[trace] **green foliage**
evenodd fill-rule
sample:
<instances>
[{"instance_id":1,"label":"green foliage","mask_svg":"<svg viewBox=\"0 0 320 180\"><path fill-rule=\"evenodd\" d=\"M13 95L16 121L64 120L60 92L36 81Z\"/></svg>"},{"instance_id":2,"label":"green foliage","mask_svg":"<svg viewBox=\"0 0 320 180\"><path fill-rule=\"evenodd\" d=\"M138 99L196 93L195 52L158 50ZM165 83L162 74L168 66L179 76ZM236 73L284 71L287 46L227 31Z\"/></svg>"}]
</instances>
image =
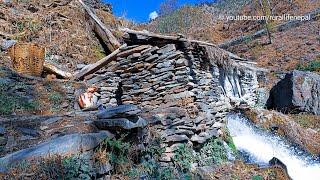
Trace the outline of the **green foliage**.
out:
<instances>
[{"instance_id":1,"label":"green foliage","mask_svg":"<svg viewBox=\"0 0 320 180\"><path fill-rule=\"evenodd\" d=\"M87 160L80 156L79 157L75 156L71 156L71 157L64 159L63 159L62 163L64 171L64 179L89 179L87 180L91 179L90 177L92 174L93 173L91 168L90 167L88 160Z\"/></svg>"},{"instance_id":2,"label":"green foliage","mask_svg":"<svg viewBox=\"0 0 320 180\"><path fill-rule=\"evenodd\" d=\"M65 179L67 180L72 179L87 180L92 179L93 175L93 169L90 167L88 159L81 155L74 155L70 157L64 158L60 156L53 156L47 159L43 159L35 161L23 161L16 164L11 165L8 169L9 169L8 179L56 179L60 180Z\"/></svg>"},{"instance_id":3,"label":"green foliage","mask_svg":"<svg viewBox=\"0 0 320 180\"><path fill-rule=\"evenodd\" d=\"M127 175L131 178L134 179L145 176L147 179L151 179L168 180L174 179L174 169L171 167L161 167L160 163L159 162L159 157L160 159L162 153L164 153L165 149L160 147L161 141L161 139L157 139L152 140L139 155L139 157L141 157L138 165L131 169Z\"/></svg>"},{"instance_id":4,"label":"green foliage","mask_svg":"<svg viewBox=\"0 0 320 180\"><path fill-rule=\"evenodd\" d=\"M191 164L195 162L195 157L193 153L193 149L192 148L187 146L188 145L183 144L183 145L177 147L175 151L174 150L175 154L173 158L174 165L178 168L178 170L185 173L189 171L191 167Z\"/></svg>"},{"instance_id":5,"label":"green foliage","mask_svg":"<svg viewBox=\"0 0 320 180\"><path fill-rule=\"evenodd\" d=\"M56 111L59 110L61 104L63 100L63 96L62 93L55 91L54 91L50 93L48 98L52 105L51 109L52 111Z\"/></svg>"},{"instance_id":6,"label":"green foliage","mask_svg":"<svg viewBox=\"0 0 320 180\"><path fill-rule=\"evenodd\" d=\"M107 154L110 164L114 166L115 173L123 172L127 170L125 167L129 164L130 164L130 157L128 157L129 154L130 144L126 142L123 142L123 138L125 137L123 137L119 139L113 139L109 138L105 139L100 148L104 148L106 149L108 153Z\"/></svg>"},{"instance_id":7,"label":"green foliage","mask_svg":"<svg viewBox=\"0 0 320 180\"><path fill-rule=\"evenodd\" d=\"M24 84L20 83L11 84L4 82L0 82L0 115L9 115L15 112L23 111L28 110L34 110L38 109L39 106L37 102L31 101L27 98L22 96L19 96L16 94L10 92L25 91L27 91L28 86Z\"/></svg>"},{"instance_id":8,"label":"green foliage","mask_svg":"<svg viewBox=\"0 0 320 180\"><path fill-rule=\"evenodd\" d=\"M100 46L96 46L93 50L94 55L99 59L101 59L105 57L106 55L104 50L101 45Z\"/></svg>"},{"instance_id":9,"label":"green foliage","mask_svg":"<svg viewBox=\"0 0 320 180\"><path fill-rule=\"evenodd\" d=\"M38 31L42 29L41 25L37 22L32 20L33 19L27 19L23 21L21 21L13 22L13 26L20 32L22 32L26 30L31 31L29 32L33 32Z\"/></svg>"},{"instance_id":10,"label":"green foliage","mask_svg":"<svg viewBox=\"0 0 320 180\"><path fill-rule=\"evenodd\" d=\"M224 140L230 148L235 156L236 155L237 155L238 152L233 140L231 136L229 131L227 130L229 129L224 130L226 131L226 136Z\"/></svg>"},{"instance_id":11,"label":"green foliage","mask_svg":"<svg viewBox=\"0 0 320 180\"><path fill-rule=\"evenodd\" d=\"M252 177L252 180L263 180L264 178L263 177L259 175L256 175Z\"/></svg>"},{"instance_id":12,"label":"green foliage","mask_svg":"<svg viewBox=\"0 0 320 180\"><path fill-rule=\"evenodd\" d=\"M38 173L43 174L48 178L51 179L81 179L85 180L90 179L93 174L93 171L91 167L90 169L89 161L82 156L80 155L74 155L63 159L59 156L50 158L51 159L44 160L40 162L39 167L40 168Z\"/></svg>"},{"instance_id":13,"label":"green foliage","mask_svg":"<svg viewBox=\"0 0 320 180\"><path fill-rule=\"evenodd\" d=\"M302 71L320 72L320 59L318 59L313 61L312 61L306 64L307 65L299 64L298 65L296 69Z\"/></svg>"},{"instance_id":14,"label":"green foliage","mask_svg":"<svg viewBox=\"0 0 320 180\"><path fill-rule=\"evenodd\" d=\"M215 164L220 164L225 161L227 160L227 156L226 151L224 147L223 142L221 139L217 138L212 138L203 146L197 156L198 160L198 164L201 166L207 166Z\"/></svg>"}]
</instances>

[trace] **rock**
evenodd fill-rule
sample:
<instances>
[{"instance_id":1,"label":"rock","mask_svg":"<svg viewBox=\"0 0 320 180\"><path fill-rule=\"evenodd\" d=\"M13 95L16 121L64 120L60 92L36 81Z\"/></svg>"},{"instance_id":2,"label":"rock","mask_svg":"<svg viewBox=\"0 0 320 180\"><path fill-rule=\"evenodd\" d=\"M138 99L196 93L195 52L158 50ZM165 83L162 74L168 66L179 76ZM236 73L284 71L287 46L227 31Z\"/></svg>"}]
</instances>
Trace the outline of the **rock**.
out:
<instances>
[{"instance_id":1,"label":"rock","mask_svg":"<svg viewBox=\"0 0 320 180\"><path fill-rule=\"evenodd\" d=\"M0 126L0 135L4 135L6 131L6 128Z\"/></svg>"},{"instance_id":2,"label":"rock","mask_svg":"<svg viewBox=\"0 0 320 180\"><path fill-rule=\"evenodd\" d=\"M97 163L99 164L98 167L98 174L103 175L107 173L113 169L113 166L108 162L104 163Z\"/></svg>"},{"instance_id":3,"label":"rock","mask_svg":"<svg viewBox=\"0 0 320 180\"><path fill-rule=\"evenodd\" d=\"M34 137L29 135L26 135L22 136L18 139L21 141L32 140L37 138Z\"/></svg>"},{"instance_id":4,"label":"rock","mask_svg":"<svg viewBox=\"0 0 320 180\"><path fill-rule=\"evenodd\" d=\"M273 157L269 162L269 164L270 166L281 167L284 171L285 172L288 179L291 179L289 176L288 172L287 167L282 161L275 157Z\"/></svg>"},{"instance_id":5,"label":"rock","mask_svg":"<svg viewBox=\"0 0 320 180\"><path fill-rule=\"evenodd\" d=\"M185 59L178 59L176 62L176 67L187 66L188 66L188 61Z\"/></svg>"},{"instance_id":6,"label":"rock","mask_svg":"<svg viewBox=\"0 0 320 180\"><path fill-rule=\"evenodd\" d=\"M52 124L58 121L64 119L61 117L54 117L50 118L42 122L41 123L42 126L47 126Z\"/></svg>"},{"instance_id":7,"label":"rock","mask_svg":"<svg viewBox=\"0 0 320 180\"><path fill-rule=\"evenodd\" d=\"M136 115L142 111L137 107L138 106L128 104L126 105L120 105L116 107L111 107L104 109L102 109L98 112L97 117L100 119L105 119L119 117L125 117L132 116Z\"/></svg>"},{"instance_id":8,"label":"rock","mask_svg":"<svg viewBox=\"0 0 320 180\"><path fill-rule=\"evenodd\" d=\"M159 161L164 162L171 162L171 160L174 156L174 153L163 153L160 158Z\"/></svg>"},{"instance_id":9,"label":"rock","mask_svg":"<svg viewBox=\"0 0 320 180\"><path fill-rule=\"evenodd\" d=\"M201 132L198 136L197 134L192 136L191 139L192 142L196 142L202 144L204 143L209 139L213 137L218 137L218 131L215 129L211 130L205 132Z\"/></svg>"},{"instance_id":10,"label":"rock","mask_svg":"<svg viewBox=\"0 0 320 180\"><path fill-rule=\"evenodd\" d=\"M124 129L127 129L140 128L144 127L148 125L148 122L142 118L138 117L140 118L135 122L130 121L130 120L125 118L107 119L101 119L94 121L94 124L100 129L110 129L110 127L120 127Z\"/></svg>"},{"instance_id":11,"label":"rock","mask_svg":"<svg viewBox=\"0 0 320 180\"><path fill-rule=\"evenodd\" d=\"M146 62L151 62L157 59L159 56L158 54L155 54L145 59Z\"/></svg>"},{"instance_id":12,"label":"rock","mask_svg":"<svg viewBox=\"0 0 320 180\"><path fill-rule=\"evenodd\" d=\"M6 150L10 150L15 146L17 145L16 141L14 136L8 136L7 141L5 148Z\"/></svg>"},{"instance_id":13,"label":"rock","mask_svg":"<svg viewBox=\"0 0 320 180\"><path fill-rule=\"evenodd\" d=\"M86 66L85 64L77 64L76 66L77 70L80 70Z\"/></svg>"},{"instance_id":14,"label":"rock","mask_svg":"<svg viewBox=\"0 0 320 180\"><path fill-rule=\"evenodd\" d=\"M26 9L28 10L33 13L34 13L40 10L35 6L33 4L29 4L28 8Z\"/></svg>"},{"instance_id":15,"label":"rock","mask_svg":"<svg viewBox=\"0 0 320 180\"><path fill-rule=\"evenodd\" d=\"M173 44L167 44L167 45L161 48L156 52L159 54L164 54L168 53L172 51L175 51L176 49L175 45Z\"/></svg>"},{"instance_id":16,"label":"rock","mask_svg":"<svg viewBox=\"0 0 320 180\"><path fill-rule=\"evenodd\" d=\"M0 146L2 146L6 144L7 143L7 139L4 137L0 136Z\"/></svg>"},{"instance_id":17,"label":"rock","mask_svg":"<svg viewBox=\"0 0 320 180\"><path fill-rule=\"evenodd\" d=\"M199 179L212 179L212 174L214 174L215 170L216 170L214 166L205 166L201 167L197 167L192 171L199 176Z\"/></svg>"},{"instance_id":18,"label":"rock","mask_svg":"<svg viewBox=\"0 0 320 180\"><path fill-rule=\"evenodd\" d=\"M17 130L18 130L25 135L38 136L39 136L39 132L36 130L30 128L26 128L18 127Z\"/></svg>"},{"instance_id":19,"label":"rock","mask_svg":"<svg viewBox=\"0 0 320 180\"><path fill-rule=\"evenodd\" d=\"M109 137L113 137L113 135L107 131L102 131L98 133L78 134L79 133L67 135L53 139L35 146L15 152L7 155L1 158L0 159L1 164L0 165L0 169L5 168L16 163L28 160L43 158L53 155L58 155L63 156L75 154L82 152L88 151L98 146L105 138Z\"/></svg>"},{"instance_id":20,"label":"rock","mask_svg":"<svg viewBox=\"0 0 320 180\"><path fill-rule=\"evenodd\" d=\"M7 50L11 47L17 43L17 41L15 40L3 40L3 42L1 42L0 47L1 45L1 50L5 51L6 50Z\"/></svg>"},{"instance_id":21,"label":"rock","mask_svg":"<svg viewBox=\"0 0 320 180\"><path fill-rule=\"evenodd\" d=\"M165 143L166 142L180 142L187 141L190 139L185 135L174 135L170 136L166 137Z\"/></svg>"},{"instance_id":22,"label":"rock","mask_svg":"<svg viewBox=\"0 0 320 180\"><path fill-rule=\"evenodd\" d=\"M283 112L288 112L292 113L305 112L314 113L312 114L320 115L320 75L310 72L306 72L294 70L293 72L286 74L285 78L280 81L274 86L270 92L270 96L268 100L266 105L268 109L275 109L279 110Z\"/></svg>"}]
</instances>

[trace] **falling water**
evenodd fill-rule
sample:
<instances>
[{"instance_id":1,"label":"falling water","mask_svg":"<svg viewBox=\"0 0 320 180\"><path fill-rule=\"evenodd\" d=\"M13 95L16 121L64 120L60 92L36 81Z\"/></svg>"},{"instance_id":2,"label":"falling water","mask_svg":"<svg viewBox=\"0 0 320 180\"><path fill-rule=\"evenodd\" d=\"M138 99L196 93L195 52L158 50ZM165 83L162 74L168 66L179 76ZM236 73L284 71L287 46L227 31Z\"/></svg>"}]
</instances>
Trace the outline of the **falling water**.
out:
<instances>
[{"instance_id":1,"label":"falling water","mask_svg":"<svg viewBox=\"0 0 320 180\"><path fill-rule=\"evenodd\" d=\"M297 180L320 180L320 165L319 161L314 160L313 158L286 141L282 138L257 128L250 123L247 119L241 116L241 114L232 114L228 116L228 128L236 146L239 151L244 153L248 155L248 161L262 165L268 164L269 160L275 157L282 161L287 167L288 173L292 179Z\"/></svg>"}]
</instances>

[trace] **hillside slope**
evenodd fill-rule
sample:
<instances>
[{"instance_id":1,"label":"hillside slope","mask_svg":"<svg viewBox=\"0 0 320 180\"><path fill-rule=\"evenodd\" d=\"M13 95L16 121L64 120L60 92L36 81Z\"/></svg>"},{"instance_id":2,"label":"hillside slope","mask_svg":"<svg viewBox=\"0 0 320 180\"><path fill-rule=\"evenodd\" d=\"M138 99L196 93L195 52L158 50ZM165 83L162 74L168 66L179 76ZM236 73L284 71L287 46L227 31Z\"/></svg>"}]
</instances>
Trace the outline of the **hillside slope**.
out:
<instances>
[{"instance_id":1,"label":"hillside slope","mask_svg":"<svg viewBox=\"0 0 320 180\"><path fill-rule=\"evenodd\" d=\"M51 0L47 1L41 0L21 1L13 0L15 1L1 2L0 0L0 36L4 39L8 38L16 40L20 42L32 42L40 44L46 48L46 54L47 58L54 62L72 70L74 70L79 63L85 63L85 64L94 62L105 56L105 50L97 37L92 31L86 18L84 10L78 1L72 1L68 0L60 1ZM91 0L85 2L92 7L105 24L114 29L120 22L112 15L111 5L99 3L101 1ZM3 51L0 55L2 60L1 63L10 66L10 62Z\"/></svg>"},{"instance_id":2,"label":"hillside slope","mask_svg":"<svg viewBox=\"0 0 320 180\"><path fill-rule=\"evenodd\" d=\"M192 38L206 40L218 44L225 42L238 37L248 35L265 28L264 21L226 21L227 16L243 15L260 16L264 14L258 2L259 1L242 1L226 0L216 4L183 7L168 15L163 16L145 25L138 27L147 29L151 31L156 31L160 33L169 33L173 34L180 33ZM273 71L291 70L296 68L298 64L302 64L319 59L319 17L316 21L305 21L301 26L291 28L285 31L271 32L273 44L267 44L268 40L265 35L253 41L249 40L235 46L229 47L226 49L232 52L250 60L257 62L259 66L269 68ZM289 1L280 1L270 0L270 15L280 16L284 14L297 15L302 15L311 12L320 7L320 2L315 0L299 1L301 0ZM270 29L286 21L270 21ZM176 23L176 19L180 19L180 23Z\"/></svg>"}]
</instances>

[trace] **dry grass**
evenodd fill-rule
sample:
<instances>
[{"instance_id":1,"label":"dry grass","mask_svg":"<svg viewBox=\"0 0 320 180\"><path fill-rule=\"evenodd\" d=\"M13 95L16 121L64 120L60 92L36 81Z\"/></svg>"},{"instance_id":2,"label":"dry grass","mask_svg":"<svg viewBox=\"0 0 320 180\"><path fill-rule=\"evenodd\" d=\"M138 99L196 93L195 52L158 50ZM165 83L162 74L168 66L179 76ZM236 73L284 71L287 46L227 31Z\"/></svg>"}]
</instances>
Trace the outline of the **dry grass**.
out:
<instances>
[{"instance_id":1,"label":"dry grass","mask_svg":"<svg viewBox=\"0 0 320 180\"><path fill-rule=\"evenodd\" d=\"M297 144L312 154L316 155L316 156L320 154L320 144L319 117L311 115L293 115L287 116L281 113L273 111L263 110L249 110L244 113L253 123L269 131L271 131L279 135L288 138L292 142Z\"/></svg>"},{"instance_id":2,"label":"dry grass","mask_svg":"<svg viewBox=\"0 0 320 180\"><path fill-rule=\"evenodd\" d=\"M93 33L85 16L85 13L78 1L73 1L66 6L48 7L54 1L46 1L42 0L38 1L34 0L30 1L20 1L14 0L12 8L11 6L3 5L0 9L0 14L4 14L4 18L0 19L0 31L5 33L12 34L14 39L23 42L32 42L37 43L45 47L47 57L54 55L56 55L60 57L52 60L68 69L74 69L78 63L93 63L100 59L103 55L97 53L97 49L103 49L94 33ZM104 23L114 29L119 23L117 19L110 13L97 9L97 13ZM26 9L30 5L35 6L39 11L33 13Z\"/></svg>"},{"instance_id":3,"label":"dry grass","mask_svg":"<svg viewBox=\"0 0 320 180\"><path fill-rule=\"evenodd\" d=\"M235 161L235 163L231 164L230 163L224 164L216 169L216 170L213 174L209 174L207 178L210 179L252 179L257 180L261 179L276 180L289 180L288 176L285 171L281 168L276 167L264 168L260 168L256 165L252 165L246 164L240 161Z\"/></svg>"}]
</instances>

